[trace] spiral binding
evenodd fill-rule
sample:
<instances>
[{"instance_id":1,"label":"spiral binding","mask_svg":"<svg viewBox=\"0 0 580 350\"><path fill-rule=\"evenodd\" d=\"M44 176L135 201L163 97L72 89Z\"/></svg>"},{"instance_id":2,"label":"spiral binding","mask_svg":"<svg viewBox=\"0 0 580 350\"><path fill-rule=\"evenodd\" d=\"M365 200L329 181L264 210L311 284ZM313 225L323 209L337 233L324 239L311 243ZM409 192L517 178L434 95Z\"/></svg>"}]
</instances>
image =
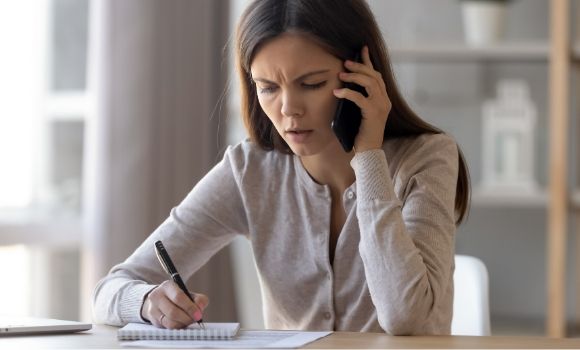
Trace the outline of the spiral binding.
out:
<instances>
[{"instance_id":1,"label":"spiral binding","mask_svg":"<svg viewBox=\"0 0 580 350\"><path fill-rule=\"evenodd\" d=\"M233 339L233 334L229 331L225 329L157 329L153 330L125 330L119 331L118 338L121 340L229 340Z\"/></svg>"}]
</instances>

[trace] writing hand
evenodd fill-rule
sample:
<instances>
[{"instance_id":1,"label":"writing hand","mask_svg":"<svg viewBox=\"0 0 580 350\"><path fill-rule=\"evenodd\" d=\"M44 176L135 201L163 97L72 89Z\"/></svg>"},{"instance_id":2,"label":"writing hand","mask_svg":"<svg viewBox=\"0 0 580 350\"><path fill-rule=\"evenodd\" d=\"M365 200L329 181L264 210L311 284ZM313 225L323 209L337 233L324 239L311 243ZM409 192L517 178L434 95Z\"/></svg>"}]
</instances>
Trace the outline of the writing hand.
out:
<instances>
[{"instance_id":1,"label":"writing hand","mask_svg":"<svg viewBox=\"0 0 580 350\"><path fill-rule=\"evenodd\" d=\"M161 328L175 329L184 328L201 319L204 310L209 304L209 299L206 295L198 293L191 293L195 303L191 301L183 291L172 280L167 280L152 290L145 299L141 310L141 314L144 319L148 320L155 326Z\"/></svg>"}]
</instances>

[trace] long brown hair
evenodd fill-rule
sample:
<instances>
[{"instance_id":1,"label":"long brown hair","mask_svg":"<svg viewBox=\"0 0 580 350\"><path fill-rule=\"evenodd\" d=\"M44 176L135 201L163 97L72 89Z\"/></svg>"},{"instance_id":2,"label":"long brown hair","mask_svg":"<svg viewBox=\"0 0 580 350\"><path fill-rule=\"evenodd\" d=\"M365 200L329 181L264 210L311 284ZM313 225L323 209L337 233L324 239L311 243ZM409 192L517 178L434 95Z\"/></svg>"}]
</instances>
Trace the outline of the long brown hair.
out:
<instances>
[{"instance_id":1,"label":"long brown hair","mask_svg":"<svg viewBox=\"0 0 580 350\"><path fill-rule=\"evenodd\" d=\"M291 153L290 148L278 133L259 105L256 88L252 81L250 68L254 56L264 43L286 32L304 33L316 41L332 54L342 60L351 59L354 53L367 44L374 68L382 74L392 106L384 132L384 139L413 136L426 133L437 134L444 132L422 120L406 103L397 87L384 40L372 12L364 0L254 0L245 10L238 24L236 32L236 65L241 85L241 109L244 123L251 140L264 149ZM467 215L470 199L470 182L467 164L459 147L459 171L456 191L455 210L459 214L456 224L460 224Z\"/></svg>"}]
</instances>

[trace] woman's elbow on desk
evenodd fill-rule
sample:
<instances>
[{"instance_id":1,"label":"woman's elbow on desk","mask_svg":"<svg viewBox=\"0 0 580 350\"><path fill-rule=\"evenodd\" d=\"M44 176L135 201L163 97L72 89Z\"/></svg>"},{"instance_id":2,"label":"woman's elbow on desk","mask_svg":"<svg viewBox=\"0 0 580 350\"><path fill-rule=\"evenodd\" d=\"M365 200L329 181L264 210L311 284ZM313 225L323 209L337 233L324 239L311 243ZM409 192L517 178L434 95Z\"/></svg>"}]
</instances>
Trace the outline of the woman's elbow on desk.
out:
<instances>
[{"instance_id":1,"label":"woman's elbow on desk","mask_svg":"<svg viewBox=\"0 0 580 350\"><path fill-rule=\"evenodd\" d=\"M442 317L431 299L425 296L422 298L411 298L411 300L401 301L393 304L381 312L377 309L378 322L381 327L387 334L396 336L409 335L438 335L449 334L449 330L440 322L447 317Z\"/></svg>"},{"instance_id":2,"label":"woman's elbow on desk","mask_svg":"<svg viewBox=\"0 0 580 350\"><path fill-rule=\"evenodd\" d=\"M379 324L386 334L394 336L430 335L441 334L430 329L427 324L429 317L416 316L412 314L410 314L405 317L391 318L392 319L387 318L382 320L379 317Z\"/></svg>"}]
</instances>

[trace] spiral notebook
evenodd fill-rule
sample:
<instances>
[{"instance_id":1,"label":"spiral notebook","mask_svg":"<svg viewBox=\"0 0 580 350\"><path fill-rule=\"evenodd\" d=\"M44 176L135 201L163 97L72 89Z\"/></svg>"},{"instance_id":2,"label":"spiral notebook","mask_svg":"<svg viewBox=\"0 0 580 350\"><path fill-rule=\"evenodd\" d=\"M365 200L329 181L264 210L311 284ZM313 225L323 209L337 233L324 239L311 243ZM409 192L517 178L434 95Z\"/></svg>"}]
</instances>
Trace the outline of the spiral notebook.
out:
<instances>
[{"instance_id":1,"label":"spiral notebook","mask_svg":"<svg viewBox=\"0 0 580 350\"><path fill-rule=\"evenodd\" d=\"M205 328L203 330L198 324L193 324L186 328L182 329L162 329L149 324L134 323L130 323L118 330L118 339L121 340L230 340L235 338L240 328L240 323L204 323Z\"/></svg>"}]
</instances>

